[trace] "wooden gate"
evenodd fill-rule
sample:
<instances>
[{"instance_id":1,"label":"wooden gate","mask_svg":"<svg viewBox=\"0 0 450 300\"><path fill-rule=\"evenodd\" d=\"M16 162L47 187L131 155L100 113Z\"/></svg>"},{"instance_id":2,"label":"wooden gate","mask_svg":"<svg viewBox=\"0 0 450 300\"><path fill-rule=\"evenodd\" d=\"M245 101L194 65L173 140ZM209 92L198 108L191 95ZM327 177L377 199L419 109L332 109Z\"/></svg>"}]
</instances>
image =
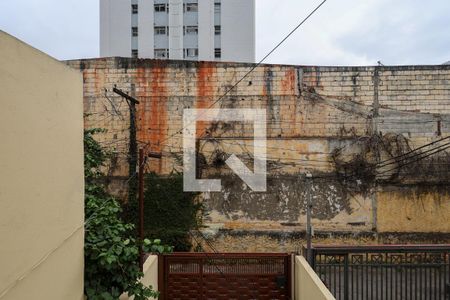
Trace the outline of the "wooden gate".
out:
<instances>
[{"instance_id":1,"label":"wooden gate","mask_svg":"<svg viewBox=\"0 0 450 300\"><path fill-rule=\"evenodd\" d=\"M239 254L229 253L225 254L215 253L176 253L159 256L159 280L160 300L190 300L194 299L203 300L287 300L291 299L291 254Z\"/></svg>"}]
</instances>

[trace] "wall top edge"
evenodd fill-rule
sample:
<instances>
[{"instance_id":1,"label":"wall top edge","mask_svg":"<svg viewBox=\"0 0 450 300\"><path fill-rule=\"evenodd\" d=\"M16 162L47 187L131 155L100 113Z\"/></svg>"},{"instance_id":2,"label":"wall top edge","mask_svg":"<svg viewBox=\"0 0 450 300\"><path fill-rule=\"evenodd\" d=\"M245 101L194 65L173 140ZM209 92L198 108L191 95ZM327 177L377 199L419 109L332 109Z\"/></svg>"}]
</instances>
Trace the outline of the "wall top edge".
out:
<instances>
[{"instance_id":1,"label":"wall top edge","mask_svg":"<svg viewBox=\"0 0 450 300\"><path fill-rule=\"evenodd\" d=\"M94 58L67 60L63 62L70 64L80 64L80 69L99 68L112 68L123 69L148 68L157 67L161 68L165 67L186 68L209 67L216 68L245 67L250 68L259 65L255 63L229 62L192 61L184 60L175 60L141 59L122 57L107 57L105 58ZM306 70L323 71L371 71L377 70L381 72L386 71L404 71L427 70L450 70L450 65L406 65L384 66L324 66L302 65L280 64L260 64L261 67L299 68Z\"/></svg>"}]
</instances>

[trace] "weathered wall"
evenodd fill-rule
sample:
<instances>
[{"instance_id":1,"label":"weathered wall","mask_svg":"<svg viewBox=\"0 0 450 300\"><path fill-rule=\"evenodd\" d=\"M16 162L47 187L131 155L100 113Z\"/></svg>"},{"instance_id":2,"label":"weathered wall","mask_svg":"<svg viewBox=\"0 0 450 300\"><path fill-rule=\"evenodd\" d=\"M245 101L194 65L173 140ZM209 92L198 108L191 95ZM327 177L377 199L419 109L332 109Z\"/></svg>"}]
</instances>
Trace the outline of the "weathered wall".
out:
<instances>
[{"instance_id":1,"label":"weathered wall","mask_svg":"<svg viewBox=\"0 0 450 300\"><path fill-rule=\"evenodd\" d=\"M80 300L83 296L83 249L84 235L83 224L84 220L83 203L83 132L82 77L80 73L0 31L0 79L2 90L0 94L0 150L0 299L56 299Z\"/></svg>"},{"instance_id":2,"label":"weathered wall","mask_svg":"<svg viewBox=\"0 0 450 300\"><path fill-rule=\"evenodd\" d=\"M450 66L360 67L324 67L269 65L261 65L226 96L220 97L254 65L242 64L122 59L111 58L67 62L73 67L84 71L85 112L92 114L85 119L85 127L104 127L109 131L100 138L104 145L116 149L116 155L109 173L116 183L127 176L128 107L124 101L111 92L114 85L137 97L141 102L138 106L138 140L147 151L164 153L161 160L149 159L146 168L164 174L180 168L182 116L184 108L261 108L267 110L268 193L253 193L222 164L231 153L236 153L246 164L252 165L252 126L248 124L231 124L198 122L197 129L199 157L203 157L202 177L222 178L223 192L202 195L210 210L209 226L218 243L224 233L239 240L251 232L282 235L304 231L306 198L311 195L313 199L313 222L317 233L364 233L372 236L370 241L377 242L381 232L435 233L438 239L448 239L450 221L443 212L448 211L449 196L442 189L436 190L433 186L447 186L449 181L448 167L449 159L445 152L436 153L425 160L402 165L402 161L388 160L415 148L450 135ZM400 209L409 204L416 217L422 214L420 203L431 197L440 197L433 209L442 213L443 222L401 222L392 225L388 201L397 202L391 207ZM426 191L417 194L406 202L403 190L409 186ZM313 172L314 180L305 182L304 171Z\"/></svg>"},{"instance_id":3,"label":"weathered wall","mask_svg":"<svg viewBox=\"0 0 450 300\"><path fill-rule=\"evenodd\" d=\"M377 194L377 199L378 207L377 211L378 217L378 231L387 232L450 232L450 197L448 187L444 188L440 187L428 188L423 190L419 187L410 187L406 188L402 188L386 190Z\"/></svg>"}]
</instances>

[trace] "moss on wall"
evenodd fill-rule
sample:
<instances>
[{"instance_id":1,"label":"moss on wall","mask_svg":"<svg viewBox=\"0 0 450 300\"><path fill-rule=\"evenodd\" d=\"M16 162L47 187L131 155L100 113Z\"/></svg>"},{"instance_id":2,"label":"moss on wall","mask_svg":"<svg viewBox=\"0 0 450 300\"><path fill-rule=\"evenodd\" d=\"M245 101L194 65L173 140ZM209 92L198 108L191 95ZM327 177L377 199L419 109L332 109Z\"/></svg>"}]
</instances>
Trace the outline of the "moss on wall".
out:
<instances>
[{"instance_id":1,"label":"moss on wall","mask_svg":"<svg viewBox=\"0 0 450 300\"><path fill-rule=\"evenodd\" d=\"M175 173L168 176L158 176L154 172L145 177L145 191L144 198L145 202L144 217L144 223L145 235L150 238L160 238L164 243L175 247L175 251L189 251L191 248L190 231L198 229L201 225L203 208L202 204L197 201L197 194L193 193L183 192L183 179L182 175Z\"/></svg>"}]
</instances>

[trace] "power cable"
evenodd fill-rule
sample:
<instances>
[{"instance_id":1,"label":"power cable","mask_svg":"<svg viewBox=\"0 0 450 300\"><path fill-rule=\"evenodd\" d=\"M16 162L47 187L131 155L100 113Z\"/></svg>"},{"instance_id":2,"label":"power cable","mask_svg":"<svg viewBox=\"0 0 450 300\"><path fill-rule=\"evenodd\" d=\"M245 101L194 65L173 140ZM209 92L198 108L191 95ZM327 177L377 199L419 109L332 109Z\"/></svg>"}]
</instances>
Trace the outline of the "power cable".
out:
<instances>
[{"instance_id":1,"label":"power cable","mask_svg":"<svg viewBox=\"0 0 450 300\"><path fill-rule=\"evenodd\" d=\"M442 149L437 150L436 149L440 147L438 147L434 149L432 149L437 151L435 151L417 159L397 166L397 167L389 169L377 174L378 175L382 175L384 174L408 165L419 161L424 159L430 156L444 151L450 148L450 146L449 146L446 147ZM450 145L450 143L448 144Z\"/></svg>"},{"instance_id":2,"label":"power cable","mask_svg":"<svg viewBox=\"0 0 450 300\"><path fill-rule=\"evenodd\" d=\"M394 160L400 159L408 155L426 147L433 145L450 137L450 136L425 145L410 151L404 154L390 158L380 163L382 165L378 167L378 163L375 167L377 168L382 167L388 164L383 164L389 161ZM312 162L312 160L304 159L285 158L277 157L279 158L266 157L267 160L277 161L284 160L296 162ZM412 158L425 153L439 149L442 145L438 147L430 149L425 152L422 152L408 158ZM333 178L337 176L334 173L333 175L321 175L315 177L317 178ZM351 178L355 176L357 171L354 171L350 174L344 174L345 178ZM325 163L331 163L331 161L319 160L315 160L316 162ZM167 153L163 153L165 156L177 154L176 152L169 152ZM246 154L249 155L254 159L255 159L250 152L246 151L242 151ZM201 151L203 152L213 154L216 152L214 151ZM138 175L136 174L129 178L127 182L128 182L134 177ZM149 147L149 144L145 145Z\"/></svg>"},{"instance_id":3,"label":"power cable","mask_svg":"<svg viewBox=\"0 0 450 300\"><path fill-rule=\"evenodd\" d=\"M448 144L443 145L427 150L427 152L422 152L417 156L421 156L418 159L400 165L385 171L377 173L376 176L380 176L400 168L408 165L412 163L417 162L431 156L444 151L450 148L450 143L446 143ZM107 198L100 206L84 223L87 228L91 220L95 217L96 213L102 209L106 203L112 200L114 198ZM330 178L334 178L337 176L329 174L331 175L322 175L313 177L316 179ZM214 247L209 243L205 237L203 237L205 241L211 249L215 252ZM409 152L416 151L430 145L425 145ZM349 175L348 174L344 175L347 179L353 177L354 173ZM401 155L397 157L401 157L405 155ZM434 142L429 144L436 144ZM424 156L422 156L423 154L428 154ZM147 162L144 160L144 164ZM439 165L444 165L443 163ZM445 173L444 171L440 173ZM132 179L128 179L128 181L130 180ZM202 235L201 231L199 231Z\"/></svg>"},{"instance_id":4,"label":"power cable","mask_svg":"<svg viewBox=\"0 0 450 300\"><path fill-rule=\"evenodd\" d=\"M116 115L120 117L121 120L124 120L123 116L120 112L116 107L112 100L108 97L107 92L108 92L106 88L105 87L104 93L104 97L107 99L110 104Z\"/></svg>"},{"instance_id":5,"label":"power cable","mask_svg":"<svg viewBox=\"0 0 450 300\"><path fill-rule=\"evenodd\" d=\"M400 163L402 161L409 160L415 157L423 155L443 147L448 146L450 145L450 141L449 143L444 144L427 150L422 152L415 153L414 155L410 156L402 157L402 158L389 163L386 163L380 166L377 166L377 168L380 168L385 167L391 165Z\"/></svg>"},{"instance_id":6,"label":"power cable","mask_svg":"<svg viewBox=\"0 0 450 300\"><path fill-rule=\"evenodd\" d=\"M425 148L429 146L433 145L450 138L450 136L448 136L432 142L419 147L412 150L408 152L395 157L390 158L378 163L382 165L379 167L383 167L385 163L389 162L392 160L398 161L396 160L402 157L407 156L409 156L408 155L417 151Z\"/></svg>"},{"instance_id":7,"label":"power cable","mask_svg":"<svg viewBox=\"0 0 450 300\"><path fill-rule=\"evenodd\" d=\"M212 107L226 96L246 78L259 66L273 53L293 34L320 8L328 0L324 0L308 15L287 35L268 53L257 63L241 78L230 88L226 90L226 92L216 100L210 105L209 105L208 109ZM178 134L181 134L186 127L184 127L175 133L159 143L161 144L165 142L172 137Z\"/></svg>"}]
</instances>

